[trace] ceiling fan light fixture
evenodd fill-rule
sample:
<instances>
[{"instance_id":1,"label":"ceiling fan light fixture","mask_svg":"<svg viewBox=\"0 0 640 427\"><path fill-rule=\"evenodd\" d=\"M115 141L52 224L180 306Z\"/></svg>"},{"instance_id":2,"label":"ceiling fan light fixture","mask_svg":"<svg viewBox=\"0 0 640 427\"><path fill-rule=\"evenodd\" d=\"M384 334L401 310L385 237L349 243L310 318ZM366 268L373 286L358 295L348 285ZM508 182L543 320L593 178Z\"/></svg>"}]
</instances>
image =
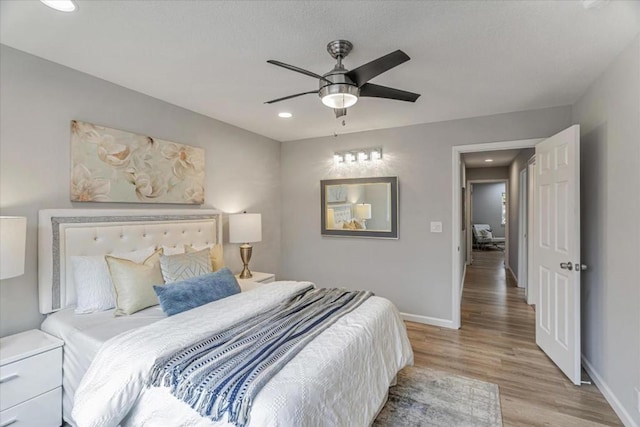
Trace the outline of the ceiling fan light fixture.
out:
<instances>
[{"instance_id":1,"label":"ceiling fan light fixture","mask_svg":"<svg viewBox=\"0 0 640 427\"><path fill-rule=\"evenodd\" d=\"M356 104L357 100L358 100L357 96L350 94L330 94L323 97L322 100L323 104L330 108L337 109L348 108Z\"/></svg>"},{"instance_id":2,"label":"ceiling fan light fixture","mask_svg":"<svg viewBox=\"0 0 640 427\"><path fill-rule=\"evenodd\" d=\"M71 0L39 0L44 4L49 7L62 12L73 12L77 10L77 5Z\"/></svg>"},{"instance_id":3,"label":"ceiling fan light fixture","mask_svg":"<svg viewBox=\"0 0 640 427\"><path fill-rule=\"evenodd\" d=\"M355 105L358 100L359 91L358 87L348 84L333 84L322 87L319 92L323 104L332 109L344 109Z\"/></svg>"}]
</instances>

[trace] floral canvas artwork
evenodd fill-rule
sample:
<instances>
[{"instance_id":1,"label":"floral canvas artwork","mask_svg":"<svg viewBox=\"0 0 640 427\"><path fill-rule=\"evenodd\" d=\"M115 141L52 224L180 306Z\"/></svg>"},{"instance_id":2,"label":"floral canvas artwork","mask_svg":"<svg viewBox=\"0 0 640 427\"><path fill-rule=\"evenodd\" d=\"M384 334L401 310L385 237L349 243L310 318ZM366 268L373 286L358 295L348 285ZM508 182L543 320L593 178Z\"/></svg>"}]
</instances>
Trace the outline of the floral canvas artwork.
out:
<instances>
[{"instance_id":1,"label":"floral canvas artwork","mask_svg":"<svg viewBox=\"0 0 640 427\"><path fill-rule=\"evenodd\" d=\"M94 202L130 202L200 204L204 203L204 149L74 120L71 123L71 201Z\"/></svg>"}]
</instances>

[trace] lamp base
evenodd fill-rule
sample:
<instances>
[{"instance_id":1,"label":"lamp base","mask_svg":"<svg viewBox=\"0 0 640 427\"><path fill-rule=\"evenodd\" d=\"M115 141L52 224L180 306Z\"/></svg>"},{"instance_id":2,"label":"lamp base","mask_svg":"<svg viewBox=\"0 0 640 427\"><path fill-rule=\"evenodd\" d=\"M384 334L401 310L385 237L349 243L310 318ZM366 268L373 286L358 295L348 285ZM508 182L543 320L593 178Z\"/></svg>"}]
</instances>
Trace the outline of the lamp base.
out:
<instances>
[{"instance_id":1,"label":"lamp base","mask_svg":"<svg viewBox=\"0 0 640 427\"><path fill-rule=\"evenodd\" d=\"M253 277L251 272L249 269L248 265L251 258L252 252L252 246L245 243L240 246L240 251L241 257L244 267L242 271L238 277L241 279L248 279Z\"/></svg>"}]
</instances>

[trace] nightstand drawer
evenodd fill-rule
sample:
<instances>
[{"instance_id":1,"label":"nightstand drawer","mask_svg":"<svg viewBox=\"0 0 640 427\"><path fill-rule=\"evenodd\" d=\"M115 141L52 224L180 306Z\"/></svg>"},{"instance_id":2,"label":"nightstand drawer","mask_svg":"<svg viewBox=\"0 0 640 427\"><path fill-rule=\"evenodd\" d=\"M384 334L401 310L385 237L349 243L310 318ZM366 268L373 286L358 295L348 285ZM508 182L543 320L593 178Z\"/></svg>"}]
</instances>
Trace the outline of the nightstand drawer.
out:
<instances>
[{"instance_id":1,"label":"nightstand drawer","mask_svg":"<svg viewBox=\"0 0 640 427\"><path fill-rule=\"evenodd\" d=\"M46 393L3 411L0 414L0 426L23 427L59 427L62 423L62 410L61 406L62 396L62 389L59 387Z\"/></svg>"},{"instance_id":2,"label":"nightstand drawer","mask_svg":"<svg viewBox=\"0 0 640 427\"><path fill-rule=\"evenodd\" d=\"M62 348L59 347L0 367L0 410L4 411L6 409L44 393L60 386L62 381L62 374L61 370L62 362Z\"/></svg>"}]
</instances>

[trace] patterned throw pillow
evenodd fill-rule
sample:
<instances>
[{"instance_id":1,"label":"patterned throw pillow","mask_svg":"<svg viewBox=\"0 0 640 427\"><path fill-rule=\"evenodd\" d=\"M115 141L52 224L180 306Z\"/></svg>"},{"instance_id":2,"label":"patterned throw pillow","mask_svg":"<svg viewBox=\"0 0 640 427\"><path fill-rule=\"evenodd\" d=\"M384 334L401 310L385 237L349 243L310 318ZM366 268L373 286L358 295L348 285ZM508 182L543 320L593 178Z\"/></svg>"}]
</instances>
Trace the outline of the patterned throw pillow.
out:
<instances>
[{"instance_id":1,"label":"patterned throw pillow","mask_svg":"<svg viewBox=\"0 0 640 427\"><path fill-rule=\"evenodd\" d=\"M216 244L214 245L208 245L200 247L195 247L188 245L184 245L185 252L195 252L204 249L209 249L210 253L209 252L211 263L212 271L216 272L217 271L225 267L223 252L223 244Z\"/></svg>"},{"instance_id":2,"label":"patterned throw pillow","mask_svg":"<svg viewBox=\"0 0 640 427\"><path fill-rule=\"evenodd\" d=\"M199 251L181 254L167 256L163 255L160 258L160 264L162 273L165 283L171 283L185 280L194 277L200 276L212 272L210 256L208 248Z\"/></svg>"}]
</instances>

